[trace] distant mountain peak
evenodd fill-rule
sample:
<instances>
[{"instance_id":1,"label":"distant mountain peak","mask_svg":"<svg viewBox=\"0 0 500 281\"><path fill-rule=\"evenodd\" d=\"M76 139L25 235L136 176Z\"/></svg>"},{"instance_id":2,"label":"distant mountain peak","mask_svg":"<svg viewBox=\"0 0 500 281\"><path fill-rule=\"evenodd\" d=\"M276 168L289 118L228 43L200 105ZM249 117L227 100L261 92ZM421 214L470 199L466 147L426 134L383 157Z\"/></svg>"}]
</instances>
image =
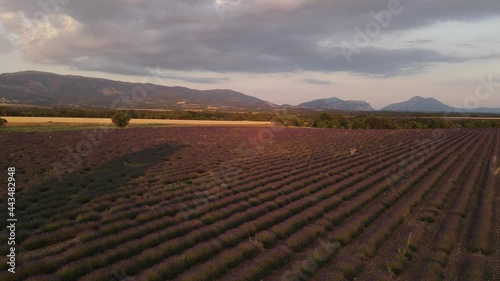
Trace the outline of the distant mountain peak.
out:
<instances>
[{"instance_id":1,"label":"distant mountain peak","mask_svg":"<svg viewBox=\"0 0 500 281\"><path fill-rule=\"evenodd\" d=\"M423 97L416 95L418 96L415 96L409 100L423 100L427 99Z\"/></svg>"},{"instance_id":2,"label":"distant mountain peak","mask_svg":"<svg viewBox=\"0 0 500 281\"><path fill-rule=\"evenodd\" d=\"M331 98L318 99L308 102L300 104L297 106L319 110L336 110L357 111L372 111L374 110L368 102L362 101L347 100L347 101L334 97L329 97Z\"/></svg>"},{"instance_id":3,"label":"distant mountain peak","mask_svg":"<svg viewBox=\"0 0 500 281\"><path fill-rule=\"evenodd\" d=\"M434 98L425 98L420 96L416 96L406 101L392 104L391 104L383 108L382 110L392 111L423 112L444 112L451 111L454 109L451 107L446 105L439 101Z\"/></svg>"},{"instance_id":4,"label":"distant mountain peak","mask_svg":"<svg viewBox=\"0 0 500 281\"><path fill-rule=\"evenodd\" d=\"M418 96L419 95L415 96L408 101L435 101L441 103L441 102L436 99L432 97L424 98L426 97Z\"/></svg>"}]
</instances>

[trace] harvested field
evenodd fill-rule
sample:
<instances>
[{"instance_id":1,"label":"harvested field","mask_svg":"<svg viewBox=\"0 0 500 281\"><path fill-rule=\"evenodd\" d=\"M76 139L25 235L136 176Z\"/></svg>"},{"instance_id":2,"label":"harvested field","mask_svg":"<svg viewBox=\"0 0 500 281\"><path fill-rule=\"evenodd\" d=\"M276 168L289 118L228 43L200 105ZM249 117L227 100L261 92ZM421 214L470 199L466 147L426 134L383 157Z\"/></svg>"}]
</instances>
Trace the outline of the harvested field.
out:
<instances>
[{"instance_id":1,"label":"harvested field","mask_svg":"<svg viewBox=\"0 0 500 281\"><path fill-rule=\"evenodd\" d=\"M53 123L60 124L76 124L74 125L83 124L106 125L112 125L111 118L78 118L56 117L1 117L8 121L7 126L31 125L36 124L40 125ZM207 126L212 126L216 125L223 126L233 125L242 126L250 125L255 126L262 126L271 125L271 122L249 121L228 121L206 120L176 120L154 119L132 119L129 125L149 125L147 124L156 125L194 125L198 126L202 125Z\"/></svg>"},{"instance_id":2,"label":"harvested field","mask_svg":"<svg viewBox=\"0 0 500 281\"><path fill-rule=\"evenodd\" d=\"M499 175L500 129L374 130L292 129L273 127L166 127L160 128L135 128L123 130L33 133L0 133L3 172L13 165L16 169L16 212L18 221L16 274L7 273L6 254L0 257L0 280L249 280L500 280L500 198ZM1 210L7 210L6 188L0 191ZM2 253L7 252L6 243L1 244ZM2 239L8 234L3 227Z\"/></svg>"}]
</instances>

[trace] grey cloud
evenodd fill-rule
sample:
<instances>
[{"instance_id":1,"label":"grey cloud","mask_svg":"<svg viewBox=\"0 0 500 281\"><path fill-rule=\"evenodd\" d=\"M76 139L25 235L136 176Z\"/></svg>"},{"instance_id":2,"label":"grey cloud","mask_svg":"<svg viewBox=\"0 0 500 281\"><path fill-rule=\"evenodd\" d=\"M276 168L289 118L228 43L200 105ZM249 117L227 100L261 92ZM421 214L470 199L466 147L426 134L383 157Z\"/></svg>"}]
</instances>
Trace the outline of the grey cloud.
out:
<instances>
[{"instance_id":1,"label":"grey cloud","mask_svg":"<svg viewBox=\"0 0 500 281\"><path fill-rule=\"evenodd\" d=\"M7 53L11 51L13 47L12 46L12 42L5 38L0 38L0 54L3 53Z\"/></svg>"},{"instance_id":2,"label":"grey cloud","mask_svg":"<svg viewBox=\"0 0 500 281\"><path fill-rule=\"evenodd\" d=\"M230 77L197 77L173 75L157 72L158 68L158 64L155 68L153 65L142 67L134 66L116 62L110 61L106 58L95 58L91 59L86 59L73 62L72 69L76 70L91 71L98 71L128 75L148 77L152 75L161 79L169 79L202 84L215 84L230 81Z\"/></svg>"},{"instance_id":3,"label":"grey cloud","mask_svg":"<svg viewBox=\"0 0 500 281\"><path fill-rule=\"evenodd\" d=\"M319 85L329 85L333 84L332 82L327 80L323 80L311 78L306 78L308 79L303 79L302 82L310 84Z\"/></svg>"},{"instance_id":4,"label":"grey cloud","mask_svg":"<svg viewBox=\"0 0 500 281\"><path fill-rule=\"evenodd\" d=\"M457 58L444 55L432 50L419 48L414 48L392 49L391 50L376 48L365 48L358 54L352 57L352 61L350 65L352 72L377 77L387 77L400 75L404 76L422 72L438 63L454 63L466 61L468 58Z\"/></svg>"},{"instance_id":5,"label":"grey cloud","mask_svg":"<svg viewBox=\"0 0 500 281\"><path fill-rule=\"evenodd\" d=\"M165 70L262 73L287 72L304 70L329 72L344 71L360 74L383 77L416 73L443 62L459 62L466 59L450 57L427 49L415 48L397 49L363 48L348 63L339 47L320 47L320 41L329 40L336 46L343 40L352 40L355 27L363 28L372 18L370 12L386 9L388 0L359 1L335 0L301 1L302 5L278 6L268 7L270 2L260 0L244 1L232 10L226 12L224 21L220 20L212 5L212 0L169 1L151 0L134 0L82 1L73 0L52 10L69 15L83 25L76 33L62 34L27 51L26 57L34 61L69 65L82 70L97 70L130 75L141 75L146 67L158 65ZM496 0L442 0L438 1L416 0L401 0L403 7L402 14L392 16L391 24L383 32L403 31L447 20L476 20L500 15L500 2ZM0 5L7 11L21 11L29 17L44 9L34 1L0 0ZM218 83L227 78L192 78L178 77L173 79L202 83ZM80 57L89 57L94 63L74 61ZM412 43L428 43L423 39Z\"/></svg>"},{"instance_id":6,"label":"grey cloud","mask_svg":"<svg viewBox=\"0 0 500 281\"><path fill-rule=\"evenodd\" d=\"M420 39L416 40L410 40L406 41L406 43L411 44L426 44L434 42L432 41L434 40L426 39Z\"/></svg>"},{"instance_id":7,"label":"grey cloud","mask_svg":"<svg viewBox=\"0 0 500 281\"><path fill-rule=\"evenodd\" d=\"M166 75L165 78L169 78L170 79L183 81L195 83L204 84L216 84L222 82L226 82L232 80L228 77L213 78L211 77L186 77L174 76Z\"/></svg>"}]
</instances>

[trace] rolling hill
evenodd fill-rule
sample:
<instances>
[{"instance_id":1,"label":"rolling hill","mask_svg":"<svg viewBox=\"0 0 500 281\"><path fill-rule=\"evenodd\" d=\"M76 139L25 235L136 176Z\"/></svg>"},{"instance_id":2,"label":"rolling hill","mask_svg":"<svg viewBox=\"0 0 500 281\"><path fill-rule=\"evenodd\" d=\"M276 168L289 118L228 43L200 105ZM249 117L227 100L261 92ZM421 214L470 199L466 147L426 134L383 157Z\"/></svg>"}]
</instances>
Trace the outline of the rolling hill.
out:
<instances>
[{"instance_id":1,"label":"rolling hill","mask_svg":"<svg viewBox=\"0 0 500 281\"><path fill-rule=\"evenodd\" d=\"M356 111L372 111L374 110L368 102L362 101L355 101L349 100L345 101L335 97L331 97L333 98L319 99L308 102L303 103L298 105L298 107L302 107L319 110L335 110Z\"/></svg>"},{"instance_id":2,"label":"rolling hill","mask_svg":"<svg viewBox=\"0 0 500 281\"><path fill-rule=\"evenodd\" d=\"M408 101L391 104L381 109L383 111L397 111L420 112L442 112L453 111L455 108L448 106L433 98L425 98L417 96L408 100Z\"/></svg>"},{"instance_id":3,"label":"rolling hill","mask_svg":"<svg viewBox=\"0 0 500 281\"><path fill-rule=\"evenodd\" d=\"M465 109L452 107L445 104L433 98L424 98L419 96L415 96L407 101L391 104L381 109L381 111L389 111L412 112L450 112L462 114L485 113L500 113L500 108L487 108L483 107L479 108L471 108Z\"/></svg>"},{"instance_id":4,"label":"rolling hill","mask_svg":"<svg viewBox=\"0 0 500 281\"><path fill-rule=\"evenodd\" d=\"M335 97L315 100L299 104L298 106L284 105L280 106L236 91L226 89L198 90L176 86L172 87L150 84L123 82L105 79L68 75L61 75L52 73L33 71L24 71L22 72L0 74L0 104L60 107L82 107L153 109L214 110L218 109L235 110L267 110L293 108L299 109L354 111L374 111L370 104L364 101L344 100ZM486 113L500 113L500 108L490 108L460 109L449 106L433 98L425 98L417 96L407 101L391 104L381 109L381 111L424 112L453 112L461 114Z\"/></svg>"},{"instance_id":5,"label":"rolling hill","mask_svg":"<svg viewBox=\"0 0 500 281\"><path fill-rule=\"evenodd\" d=\"M36 105L43 106L99 107L133 108L164 109L162 108L176 109L256 109L267 110L275 108L274 104L231 90L196 90L183 87L171 87L149 84L122 82L104 79L65 75L33 71L26 71L15 73L0 74L0 103Z\"/></svg>"}]
</instances>

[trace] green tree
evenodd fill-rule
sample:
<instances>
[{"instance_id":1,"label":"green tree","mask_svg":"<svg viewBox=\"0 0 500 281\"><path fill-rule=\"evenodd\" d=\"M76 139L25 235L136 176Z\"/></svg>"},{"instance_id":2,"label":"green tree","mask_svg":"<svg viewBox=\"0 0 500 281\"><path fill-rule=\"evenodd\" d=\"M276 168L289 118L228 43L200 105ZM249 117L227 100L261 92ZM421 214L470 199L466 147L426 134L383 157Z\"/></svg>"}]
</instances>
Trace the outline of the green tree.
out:
<instances>
[{"instance_id":1,"label":"green tree","mask_svg":"<svg viewBox=\"0 0 500 281\"><path fill-rule=\"evenodd\" d=\"M293 117L292 115L288 121L289 125L299 127L303 127L305 125L305 121L303 120L299 117L294 115Z\"/></svg>"},{"instance_id":2,"label":"green tree","mask_svg":"<svg viewBox=\"0 0 500 281\"><path fill-rule=\"evenodd\" d=\"M124 112L116 112L112 117L112 121L116 126L121 128L126 127L129 123L130 119L131 119L128 113Z\"/></svg>"},{"instance_id":3,"label":"green tree","mask_svg":"<svg viewBox=\"0 0 500 281\"><path fill-rule=\"evenodd\" d=\"M386 117L368 116L365 121L368 129L396 129L398 128L397 124L390 119Z\"/></svg>"},{"instance_id":4,"label":"green tree","mask_svg":"<svg viewBox=\"0 0 500 281\"><path fill-rule=\"evenodd\" d=\"M423 129L425 127L422 123L415 120L412 120L407 123L405 123L405 128L410 129Z\"/></svg>"},{"instance_id":5,"label":"green tree","mask_svg":"<svg viewBox=\"0 0 500 281\"><path fill-rule=\"evenodd\" d=\"M330 123L330 127L333 128L340 128L349 129L349 125L350 126L348 118L346 116L339 114L334 114Z\"/></svg>"},{"instance_id":6,"label":"green tree","mask_svg":"<svg viewBox=\"0 0 500 281\"><path fill-rule=\"evenodd\" d=\"M332 128L333 126L333 117L331 114L324 112L314 119L313 124L314 127L323 128Z\"/></svg>"},{"instance_id":7,"label":"green tree","mask_svg":"<svg viewBox=\"0 0 500 281\"><path fill-rule=\"evenodd\" d=\"M365 123L365 118L362 116L356 116L351 119L351 125L353 129L366 129L367 127L367 125Z\"/></svg>"},{"instance_id":8,"label":"green tree","mask_svg":"<svg viewBox=\"0 0 500 281\"><path fill-rule=\"evenodd\" d=\"M347 119L342 121L341 122L341 127L345 129L353 129L353 124Z\"/></svg>"},{"instance_id":9,"label":"green tree","mask_svg":"<svg viewBox=\"0 0 500 281\"><path fill-rule=\"evenodd\" d=\"M334 117L330 114L325 112L319 115L319 119L326 122L330 122L333 121Z\"/></svg>"},{"instance_id":10,"label":"green tree","mask_svg":"<svg viewBox=\"0 0 500 281\"><path fill-rule=\"evenodd\" d=\"M433 118L427 120L427 124L429 128L451 128L453 127L451 123L451 122L448 121L441 118ZM482 120L477 120L480 121Z\"/></svg>"},{"instance_id":11,"label":"green tree","mask_svg":"<svg viewBox=\"0 0 500 281\"><path fill-rule=\"evenodd\" d=\"M316 121L315 119L313 126L317 128L327 128L328 126L326 122L322 120L318 119Z\"/></svg>"}]
</instances>

